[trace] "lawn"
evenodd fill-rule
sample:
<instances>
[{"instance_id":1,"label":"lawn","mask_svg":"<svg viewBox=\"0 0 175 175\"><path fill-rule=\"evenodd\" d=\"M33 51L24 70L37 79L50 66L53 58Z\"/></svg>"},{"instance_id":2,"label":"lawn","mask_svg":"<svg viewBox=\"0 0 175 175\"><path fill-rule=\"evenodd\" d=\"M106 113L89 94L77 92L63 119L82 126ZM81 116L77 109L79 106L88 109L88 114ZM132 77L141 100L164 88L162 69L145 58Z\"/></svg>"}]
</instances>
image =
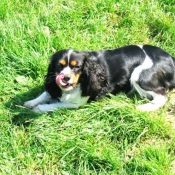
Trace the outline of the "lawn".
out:
<instances>
[{"instance_id":1,"label":"lawn","mask_svg":"<svg viewBox=\"0 0 175 175\"><path fill-rule=\"evenodd\" d=\"M33 112L29 109L23 107L24 102L33 98L40 94L44 90L43 83L49 61L49 57L58 50L70 48L80 50L93 50L110 49L130 44L149 44L159 46L175 56L175 11L174 0L166 0L162 1L156 0L78 0L15 0L1 0L0 3L0 174L5 175L127 175L175 175L175 96L173 92L169 93L169 102L161 109L155 112L140 112L134 108L139 104L145 103L146 99L142 99L136 94L129 98L124 94L113 95L87 105L76 110L59 109L54 112L38 115Z\"/></svg>"}]
</instances>

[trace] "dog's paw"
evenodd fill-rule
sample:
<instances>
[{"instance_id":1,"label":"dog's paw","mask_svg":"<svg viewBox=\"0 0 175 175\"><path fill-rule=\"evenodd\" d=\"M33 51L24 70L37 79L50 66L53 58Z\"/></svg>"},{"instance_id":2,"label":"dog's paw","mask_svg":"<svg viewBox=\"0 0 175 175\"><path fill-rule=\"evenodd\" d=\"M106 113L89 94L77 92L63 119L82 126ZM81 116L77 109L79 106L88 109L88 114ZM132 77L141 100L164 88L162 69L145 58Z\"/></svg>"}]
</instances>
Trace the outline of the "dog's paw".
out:
<instances>
[{"instance_id":1,"label":"dog's paw","mask_svg":"<svg viewBox=\"0 0 175 175\"><path fill-rule=\"evenodd\" d=\"M136 107L138 109L136 110L145 111L149 111L147 112L151 111L154 111L160 108L159 107L159 106L155 105L157 104L152 103L148 103L146 104L140 105Z\"/></svg>"},{"instance_id":2,"label":"dog's paw","mask_svg":"<svg viewBox=\"0 0 175 175\"><path fill-rule=\"evenodd\" d=\"M45 104L41 104L43 105L38 105L32 109L35 113L41 114L47 112L48 112L47 107L49 105Z\"/></svg>"},{"instance_id":3,"label":"dog's paw","mask_svg":"<svg viewBox=\"0 0 175 175\"><path fill-rule=\"evenodd\" d=\"M53 104L55 103L51 104L42 104L38 105L35 107L33 109L34 112L42 114L43 113L48 112L52 112L57 109L57 105L54 105L58 103Z\"/></svg>"},{"instance_id":4,"label":"dog's paw","mask_svg":"<svg viewBox=\"0 0 175 175\"><path fill-rule=\"evenodd\" d=\"M44 105L38 105L32 109L35 113L41 114L45 112L42 106Z\"/></svg>"},{"instance_id":5,"label":"dog's paw","mask_svg":"<svg viewBox=\"0 0 175 175\"><path fill-rule=\"evenodd\" d=\"M29 100L31 101L26 101L24 104L25 107L33 109L31 108L33 108L38 104L33 100Z\"/></svg>"}]
</instances>

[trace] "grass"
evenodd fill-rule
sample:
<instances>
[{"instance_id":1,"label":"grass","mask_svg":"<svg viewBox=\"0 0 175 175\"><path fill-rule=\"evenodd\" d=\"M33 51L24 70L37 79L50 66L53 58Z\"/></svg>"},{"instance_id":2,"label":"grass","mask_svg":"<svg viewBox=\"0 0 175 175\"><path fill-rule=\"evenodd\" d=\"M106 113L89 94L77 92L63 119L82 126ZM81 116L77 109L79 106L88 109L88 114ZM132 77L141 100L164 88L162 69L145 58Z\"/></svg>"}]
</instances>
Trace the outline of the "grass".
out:
<instances>
[{"instance_id":1,"label":"grass","mask_svg":"<svg viewBox=\"0 0 175 175\"><path fill-rule=\"evenodd\" d=\"M49 61L49 57L57 50L68 48L73 48L79 50L98 50L117 47L129 44L151 44L161 47L174 55L175 28L174 13L175 12L174 1L166 0L161 2L157 0L138 0L140 1L132 0L128 1L122 0L79 0L61 1L51 0L30 1L20 0L0 0L0 7L0 110L0 174L5 175L37 175L46 174L50 175L54 174L71 175L107 174L124 175L170 175L175 174L175 162L174 158L175 134L173 125L175 120L174 112L174 98L171 92L169 96L169 102L165 107L158 111L149 113L135 110L135 106L145 102L145 99L141 99L135 94L131 99L122 94L103 99L87 105L77 110L66 110L61 109L51 113L37 115L30 110L23 107L24 101L34 98L43 91L43 83ZM171 121L166 119L171 115Z\"/></svg>"}]
</instances>

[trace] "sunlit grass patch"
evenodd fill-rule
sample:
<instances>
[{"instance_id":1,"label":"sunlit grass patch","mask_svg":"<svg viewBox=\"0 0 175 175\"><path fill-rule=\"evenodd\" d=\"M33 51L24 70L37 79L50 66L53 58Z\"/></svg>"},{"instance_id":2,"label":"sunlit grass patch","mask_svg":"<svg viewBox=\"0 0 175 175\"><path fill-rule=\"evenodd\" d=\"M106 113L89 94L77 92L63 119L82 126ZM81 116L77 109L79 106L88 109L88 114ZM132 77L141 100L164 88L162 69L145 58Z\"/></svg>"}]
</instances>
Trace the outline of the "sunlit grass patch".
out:
<instances>
[{"instance_id":1,"label":"sunlit grass patch","mask_svg":"<svg viewBox=\"0 0 175 175\"><path fill-rule=\"evenodd\" d=\"M161 47L175 56L174 46L175 36L174 30L175 26L174 17L174 4L168 0L161 2L156 0L150 1L137 1L133 0L128 2L123 0L117 1L112 0L108 1L103 0L77 1L73 0L67 1L62 0L58 2L54 0L50 1L38 1L34 0L30 1L9 1L1 0L0 5L1 9L0 16L0 117L0 174L84 174L119 174L123 175L136 174L172 175L174 167L174 138L175 134L171 123L174 123L174 110L173 93L170 93L169 98L170 102L163 108L155 112L141 112L136 110L136 106L147 102L147 100L141 98L135 94L129 97L124 94L118 94L117 96L109 95L109 96L75 110L59 109L54 112L40 115L35 114L29 109L23 107L23 102L34 98L44 90L43 83L49 61L49 57L57 50L71 48L79 50L99 50L118 47L129 44L152 44ZM171 120L166 120L167 109L171 115Z\"/></svg>"}]
</instances>

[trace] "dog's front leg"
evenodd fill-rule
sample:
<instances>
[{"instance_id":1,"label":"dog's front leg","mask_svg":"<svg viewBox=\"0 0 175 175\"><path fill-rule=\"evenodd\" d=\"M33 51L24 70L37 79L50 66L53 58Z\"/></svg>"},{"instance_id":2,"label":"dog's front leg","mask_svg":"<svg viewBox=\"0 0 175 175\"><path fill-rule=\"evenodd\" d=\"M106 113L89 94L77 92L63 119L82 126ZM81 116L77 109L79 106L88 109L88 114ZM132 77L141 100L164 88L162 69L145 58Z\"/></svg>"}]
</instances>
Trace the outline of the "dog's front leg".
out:
<instances>
[{"instance_id":1,"label":"dog's front leg","mask_svg":"<svg viewBox=\"0 0 175 175\"><path fill-rule=\"evenodd\" d=\"M29 108L33 108L39 104L47 103L47 102L51 101L51 97L50 94L45 91L41 94L41 95L34 99L26 102L25 101L24 106Z\"/></svg>"},{"instance_id":2,"label":"dog's front leg","mask_svg":"<svg viewBox=\"0 0 175 175\"><path fill-rule=\"evenodd\" d=\"M54 102L56 103L47 104L43 104L37 105L34 109L33 107L33 111L37 113L41 113L50 112L55 110L59 108L69 108L67 109L73 108L77 108L81 105L75 103L65 102Z\"/></svg>"}]
</instances>

